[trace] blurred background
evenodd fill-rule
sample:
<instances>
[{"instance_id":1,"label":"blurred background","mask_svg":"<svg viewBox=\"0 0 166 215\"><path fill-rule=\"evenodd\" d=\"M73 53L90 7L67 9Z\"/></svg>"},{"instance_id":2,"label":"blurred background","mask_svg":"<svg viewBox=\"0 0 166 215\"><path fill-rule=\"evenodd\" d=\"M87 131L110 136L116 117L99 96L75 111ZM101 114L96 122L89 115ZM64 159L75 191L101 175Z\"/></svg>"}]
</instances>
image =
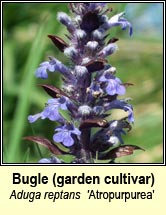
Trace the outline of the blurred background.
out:
<instances>
[{"instance_id":1,"label":"blurred background","mask_svg":"<svg viewBox=\"0 0 166 215\"><path fill-rule=\"evenodd\" d=\"M35 70L41 62L47 60L49 55L54 56L65 64L70 64L68 59L61 54L54 46L47 36L49 34L54 34L61 37L67 41L65 37L66 29L57 21L56 16L58 11L69 12L67 3L3 3L3 163L35 163L39 160L42 152L42 156L49 157L49 151L42 146L39 153L36 144L22 139L23 136L42 135L51 139L55 128L55 124L47 120L39 120L33 124L29 124L27 119L28 115L38 113L42 111L48 99L48 95L40 88L36 85L46 83L53 84L57 86L61 86L61 78L56 74L49 74L49 78L45 81L35 78L34 74ZM135 122L132 130L123 138L126 144L138 145L146 151L136 151L133 155L116 159L120 163L163 163L163 3L109 3L109 6L113 8L113 12L110 13L110 16L125 10L127 19L133 24L134 33L132 37L129 36L127 31L122 31L120 27L114 28L109 31L110 37L117 37L120 39L117 44L119 48L118 52L108 58L109 63L117 68L117 76L124 82L134 83L134 86L128 88L125 97L133 98L131 102L134 108L135 118ZM112 114L119 119L124 113L120 111L116 111Z\"/></svg>"}]
</instances>

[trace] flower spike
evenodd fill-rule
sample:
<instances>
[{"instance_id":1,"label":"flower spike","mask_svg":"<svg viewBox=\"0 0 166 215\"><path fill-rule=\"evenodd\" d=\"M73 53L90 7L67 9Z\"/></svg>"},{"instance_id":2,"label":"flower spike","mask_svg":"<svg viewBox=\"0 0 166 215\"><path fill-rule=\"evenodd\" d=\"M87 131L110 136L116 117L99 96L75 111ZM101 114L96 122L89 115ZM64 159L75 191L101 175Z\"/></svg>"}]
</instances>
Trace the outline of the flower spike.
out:
<instances>
[{"instance_id":1,"label":"flower spike","mask_svg":"<svg viewBox=\"0 0 166 215\"><path fill-rule=\"evenodd\" d=\"M123 83L120 78L116 76L118 72L111 57L118 49L117 42L119 38L113 37L109 37L109 31L112 27L121 26L122 30L129 29L130 37L133 32L131 23L124 17L124 11L110 18L106 15L113 13L111 8L107 8L107 3L86 3L69 3L69 9L73 15L71 16L63 12L58 12L57 17L60 23L64 25L69 33L65 34L69 42L66 42L60 37L56 35L47 35L60 52L68 57L68 66L52 56L47 58L50 59L40 64L35 73L37 78L47 79L50 72L59 72L62 78L62 88L47 84L39 84L50 97L43 111L34 115L28 116L29 123L33 123L39 119L49 119L51 123L55 123L55 128L52 132L52 140L40 137L25 137L24 139L32 141L45 146L49 149L52 154L50 158L41 158L38 163L54 164L69 163L65 159L63 155L70 156L70 163L99 163L100 161L111 164L118 158L132 154L135 150L142 149L134 145L124 145L123 136L131 131L131 125L134 121L134 117L133 108L128 99L123 98L119 99L119 96L124 96L128 86L133 84L129 82ZM116 109L125 112L126 116L123 118L113 118L111 112Z\"/></svg>"}]
</instances>

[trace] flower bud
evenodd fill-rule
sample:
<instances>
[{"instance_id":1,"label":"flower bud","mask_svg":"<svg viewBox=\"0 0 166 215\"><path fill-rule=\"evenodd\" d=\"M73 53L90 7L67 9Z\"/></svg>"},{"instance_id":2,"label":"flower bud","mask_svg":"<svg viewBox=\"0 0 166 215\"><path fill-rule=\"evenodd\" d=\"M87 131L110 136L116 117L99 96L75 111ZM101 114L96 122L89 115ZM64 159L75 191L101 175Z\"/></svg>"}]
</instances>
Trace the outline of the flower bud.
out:
<instances>
[{"instance_id":1,"label":"flower bud","mask_svg":"<svg viewBox=\"0 0 166 215\"><path fill-rule=\"evenodd\" d=\"M78 66L80 65L76 66L75 67L75 74L76 76L81 78L82 77L86 76L88 72L87 68L83 66Z\"/></svg>"},{"instance_id":2,"label":"flower bud","mask_svg":"<svg viewBox=\"0 0 166 215\"><path fill-rule=\"evenodd\" d=\"M103 48L101 52L100 51L100 55L102 55L102 57L107 57L107 56L112 54L116 52L118 50L118 46L114 43L111 43L109 44Z\"/></svg>"},{"instance_id":3,"label":"flower bud","mask_svg":"<svg viewBox=\"0 0 166 215\"><path fill-rule=\"evenodd\" d=\"M81 40L85 38L86 36L86 32L84 30L78 29L75 31L75 34L79 41L80 40Z\"/></svg>"},{"instance_id":4,"label":"flower bud","mask_svg":"<svg viewBox=\"0 0 166 215\"><path fill-rule=\"evenodd\" d=\"M78 108L78 113L82 116L86 116L90 115L92 111L91 107L90 107L87 105L83 105Z\"/></svg>"},{"instance_id":5,"label":"flower bud","mask_svg":"<svg viewBox=\"0 0 166 215\"><path fill-rule=\"evenodd\" d=\"M113 132L114 128L115 130L118 125L118 121L116 120L112 122L111 121L110 128Z\"/></svg>"},{"instance_id":6,"label":"flower bud","mask_svg":"<svg viewBox=\"0 0 166 215\"><path fill-rule=\"evenodd\" d=\"M104 107L100 106L96 106L93 108L93 112L97 115L101 115L105 112Z\"/></svg>"},{"instance_id":7,"label":"flower bud","mask_svg":"<svg viewBox=\"0 0 166 215\"><path fill-rule=\"evenodd\" d=\"M92 34L93 38L93 39L98 41L103 39L104 37L104 36L103 32L97 29L98 30L94 30Z\"/></svg>"},{"instance_id":8,"label":"flower bud","mask_svg":"<svg viewBox=\"0 0 166 215\"><path fill-rule=\"evenodd\" d=\"M76 59L78 57L78 53L76 49L72 46L65 48L64 53L67 57L69 57L73 59Z\"/></svg>"},{"instance_id":9,"label":"flower bud","mask_svg":"<svg viewBox=\"0 0 166 215\"><path fill-rule=\"evenodd\" d=\"M86 45L87 50L91 53L96 52L99 44L98 43L97 41L89 41Z\"/></svg>"},{"instance_id":10,"label":"flower bud","mask_svg":"<svg viewBox=\"0 0 166 215\"><path fill-rule=\"evenodd\" d=\"M108 144L109 142L111 146L115 146L114 147L119 145L119 139L115 136L111 136L108 140Z\"/></svg>"},{"instance_id":11,"label":"flower bud","mask_svg":"<svg viewBox=\"0 0 166 215\"><path fill-rule=\"evenodd\" d=\"M75 28L75 27L70 17L70 15L69 17L66 13L62 12L59 12L57 17L60 22L65 25L70 32L73 32Z\"/></svg>"}]
</instances>

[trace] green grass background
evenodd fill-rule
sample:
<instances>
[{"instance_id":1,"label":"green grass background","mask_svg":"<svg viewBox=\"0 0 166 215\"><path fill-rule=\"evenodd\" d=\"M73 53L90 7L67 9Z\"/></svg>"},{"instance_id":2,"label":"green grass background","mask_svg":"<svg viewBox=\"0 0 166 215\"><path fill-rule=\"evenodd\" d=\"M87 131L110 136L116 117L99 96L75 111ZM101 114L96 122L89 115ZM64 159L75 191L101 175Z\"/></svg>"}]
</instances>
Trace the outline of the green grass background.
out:
<instances>
[{"instance_id":1,"label":"green grass background","mask_svg":"<svg viewBox=\"0 0 166 215\"><path fill-rule=\"evenodd\" d=\"M55 84L57 86L61 86L61 78L56 74L50 74L48 80L44 81L35 78L34 74L35 70L41 62L45 61L50 54L68 65L70 63L66 57L55 48L47 36L49 34L55 34L65 39L66 28L57 21L56 16L58 11L63 11L68 13L67 3L3 3L3 163L30 163L37 162L40 157L36 144L23 140L22 137L32 135L42 135L48 138L52 138L55 123L45 120L39 120L33 124L29 124L27 119L28 115L37 113L42 111L49 96L36 84L43 83ZM121 31L120 27L114 28L109 31L109 38L116 36L121 40L118 41L119 51L112 56L108 57L108 61L117 68L117 76L124 82L132 82L134 86L128 88L127 93L124 97L131 97L135 115L135 122L132 130L124 139L126 144L130 144L137 145L145 149L145 152L138 151L130 156L117 159L118 163L159 163L163 162L163 49L162 26L162 3L128 3L109 3L109 6L113 8L113 12L110 13L111 16L126 9L128 18L133 25L134 31L134 35L130 38L127 31ZM122 111L113 111L113 117L119 118L126 114ZM48 157L49 153L44 147L40 147L41 155Z\"/></svg>"}]
</instances>

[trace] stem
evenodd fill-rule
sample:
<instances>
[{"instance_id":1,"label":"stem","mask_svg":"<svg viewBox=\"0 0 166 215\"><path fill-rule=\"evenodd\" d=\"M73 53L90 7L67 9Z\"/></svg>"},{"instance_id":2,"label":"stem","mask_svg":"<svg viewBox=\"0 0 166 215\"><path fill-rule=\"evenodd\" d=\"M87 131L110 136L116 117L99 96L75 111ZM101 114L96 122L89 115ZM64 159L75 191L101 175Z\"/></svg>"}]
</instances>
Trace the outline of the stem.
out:
<instances>
[{"instance_id":1,"label":"stem","mask_svg":"<svg viewBox=\"0 0 166 215\"><path fill-rule=\"evenodd\" d=\"M88 127L88 129L82 129L81 132L81 157L84 161L85 163L89 163L90 157L90 153L89 149L90 139L91 131Z\"/></svg>"}]
</instances>

